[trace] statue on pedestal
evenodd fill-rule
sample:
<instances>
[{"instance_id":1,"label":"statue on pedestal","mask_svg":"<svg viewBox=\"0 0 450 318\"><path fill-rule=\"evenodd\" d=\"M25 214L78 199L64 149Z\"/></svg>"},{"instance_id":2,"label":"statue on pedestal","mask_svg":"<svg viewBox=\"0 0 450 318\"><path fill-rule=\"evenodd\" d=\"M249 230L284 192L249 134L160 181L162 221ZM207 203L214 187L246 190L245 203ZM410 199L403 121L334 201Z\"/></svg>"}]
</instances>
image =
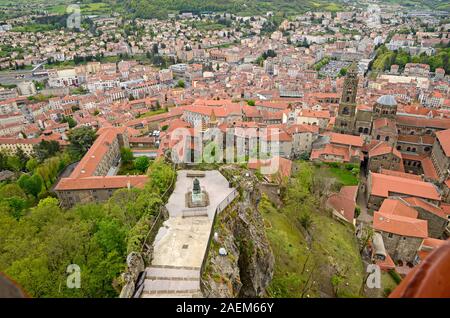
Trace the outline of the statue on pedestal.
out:
<instances>
[{"instance_id":1,"label":"statue on pedestal","mask_svg":"<svg viewBox=\"0 0 450 318\"><path fill-rule=\"evenodd\" d=\"M192 199L193 204L195 202L203 201L202 200L203 198L201 189L199 180L196 177L193 181Z\"/></svg>"}]
</instances>

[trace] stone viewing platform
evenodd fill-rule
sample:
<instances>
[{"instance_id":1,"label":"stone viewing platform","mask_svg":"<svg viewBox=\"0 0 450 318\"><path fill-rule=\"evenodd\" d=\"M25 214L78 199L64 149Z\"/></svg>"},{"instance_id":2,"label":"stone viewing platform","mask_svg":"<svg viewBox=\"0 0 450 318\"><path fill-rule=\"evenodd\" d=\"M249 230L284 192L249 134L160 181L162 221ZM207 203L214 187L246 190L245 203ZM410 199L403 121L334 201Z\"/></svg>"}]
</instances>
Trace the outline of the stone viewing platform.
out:
<instances>
[{"instance_id":1,"label":"stone viewing platform","mask_svg":"<svg viewBox=\"0 0 450 318\"><path fill-rule=\"evenodd\" d=\"M237 196L237 192L234 188L230 188L227 179L218 171L200 171L182 170L177 172L177 179L174 190L166 205L170 218L164 222L155 239L152 264L146 270L145 286L141 297L201 297L200 286L200 270L208 243L213 222L216 211L222 211ZM190 203L195 204L190 207Z\"/></svg>"}]
</instances>

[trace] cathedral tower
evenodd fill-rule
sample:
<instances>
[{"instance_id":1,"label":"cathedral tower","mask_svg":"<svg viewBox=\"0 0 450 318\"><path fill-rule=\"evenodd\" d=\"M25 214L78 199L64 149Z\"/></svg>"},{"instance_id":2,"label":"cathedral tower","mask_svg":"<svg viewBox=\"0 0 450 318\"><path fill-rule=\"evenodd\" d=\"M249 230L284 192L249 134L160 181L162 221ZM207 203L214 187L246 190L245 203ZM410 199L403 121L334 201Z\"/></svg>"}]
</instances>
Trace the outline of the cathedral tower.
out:
<instances>
[{"instance_id":1,"label":"cathedral tower","mask_svg":"<svg viewBox=\"0 0 450 318\"><path fill-rule=\"evenodd\" d=\"M337 132L347 134L353 134L355 129L356 101L357 92L358 84L358 75L357 70L356 63L353 63L349 68L344 82L342 96L340 102L335 124L334 129Z\"/></svg>"}]
</instances>

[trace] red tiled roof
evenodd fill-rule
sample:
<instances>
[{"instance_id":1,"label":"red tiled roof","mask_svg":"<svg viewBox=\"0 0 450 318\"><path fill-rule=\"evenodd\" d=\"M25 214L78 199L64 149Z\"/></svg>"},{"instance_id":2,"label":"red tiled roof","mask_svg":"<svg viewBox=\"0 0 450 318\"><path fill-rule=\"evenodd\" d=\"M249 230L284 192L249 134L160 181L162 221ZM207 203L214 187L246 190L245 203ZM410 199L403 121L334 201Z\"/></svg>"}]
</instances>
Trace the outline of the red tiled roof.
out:
<instances>
[{"instance_id":1,"label":"red tiled roof","mask_svg":"<svg viewBox=\"0 0 450 318\"><path fill-rule=\"evenodd\" d=\"M416 175L408 173L397 171L385 169L382 168L380 171L381 174L389 175L394 176L411 179L413 180L422 181L422 180L421 176Z\"/></svg>"},{"instance_id":2,"label":"red tiled roof","mask_svg":"<svg viewBox=\"0 0 450 318\"><path fill-rule=\"evenodd\" d=\"M396 193L405 194L411 196L435 200L440 201L441 199L440 195L436 189L431 183L394 176L370 172L371 181L371 185L370 194L378 196L388 198L392 193Z\"/></svg>"},{"instance_id":3,"label":"red tiled roof","mask_svg":"<svg viewBox=\"0 0 450 318\"><path fill-rule=\"evenodd\" d=\"M445 240L442 240L428 237L424 239L422 244L418 252L417 253L421 261L422 260L423 260L434 250L445 243Z\"/></svg>"},{"instance_id":4,"label":"red tiled roof","mask_svg":"<svg viewBox=\"0 0 450 318\"><path fill-rule=\"evenodd\" d=\"M447 129L447 130L436 132L436 136L438 139L444 151L444 152L447 157L450 157L450 129Z\"/></svg>"},{"instance_id":5,"label":"red tiled roof","mask_svg":"<svg viewBox=\"0 0 450 318\"><path fill-rule=\"evenodd\" d=\"M321 158L322 155L331 155L335 156L340 157L342 158L344 162L349 162L352 156L359 156L361 161L363 160L363 154L359 150L351 149L345 146L336 145L332 144L326 144L325 147L312 150L310 157L311 160L318 159L325 161L329 161Z\"/></svg>"},{"instance_id":6,"label":"red tiled roof","mask_svg":"<svg viewBox=\"0 0 450 318\"><path fill-rule=\"evenodd\" d=\"M148 179L147 175L140 175L136 176L95 176L83 178L62 178L55 188L55 190L63 191L66 190L76 190L99 189L113 189L126 188L129 182L131 187L143 188Z\"/></svg>"},{"instance_id":7,"label":"red tiled roof","mask_svg":"<svg viewBox=\"0 0 450 318\"><path fill-rule=\"evenodd\" d=\"M423 118L411 116L397 116L397 124L400 125L419 127L423 128L424 127L429 127L443 129L450 129L450 120L442 118Z\"/></svg>"},{"instance_id":8,"label":"red tiled roof","mask_svg":"<svg viewBox=\"0 0 450 318\"><path fill-rule=\"evenodd\" d=\"M410 207L401 199L385 199L382 204L378 212L385 214L396 215L413 218L417 218L418 217L418 213L415 209Z\"/></svg>"},{"instance_id":9,"label":"red tiled roof","mask_svg":"<svg viewBox=\"0 0 450 318\"><path fill-rule=\"evenodd\" d=\"M356 197L358 189L358 186L343 186L339 193L333 194L328 198L327 202L327 206L329 206L342 215L348 222L353 223L356 204Z\"/></svg>"},{"instance_id":10,"label":"red tiled roof","mask_svg":"<svg viewBox=\"0 0 450 318\"><path fill-rule=\"evenodd\" d=\"M369 158L372 157L390 153L392 153L397 157L401 159L402 158L402 154L395 148L384 142L379 142L379 143L372 147L369 151Z\"/></svg>"},{"instance_id":11,"label":"red tiled roof","mask_svg":"<svg viewBox=\"0 0 450 318\"><path fill-rule=\"evenodd\" d=\"M275 158L263 160L261 158L254 162L250 161L248 164L248 168L256 170L261 168L263 166L270 166L274 164L273 160L278 160L278 163L279 167L278 172L280 173L281 177L288 177L291 175L292 165L292 161L288 159L281 157L278 156Z\"/></svg>"},{"instance_id":12,"label":"red tiled roof","mask_svg":"<svg viewBox=\"0 0 450 318\"><path fill-rule=\"evenodd\" d=\"M410 206L414 206L419 207L436 215L442 218L447 218L445 213L444 212L441 208L421 199L413 197L409 197L411 198L404 198L404 201L409 202Z\"/></svg>"},{"instance_id":13,"label":"red tiled roof","mask_svg":"<svg viewBox=\"0 0 450 318\"><path fill-rule=\"evenodd\" d=\"M373 229L389 233L393 233L398 235L412 237L424 238L428 237L427 221L413 218L390 214L386 214L375 211L373 219Z\"/></svg>"},{"instance_id":14,"label":"red tiled roof","mask_svg":"<svg viewBox=\"0 0 450 318\"><path fill-rule=\"evenodd\" d=\"M350 145L353 146L358 147L362 147L364 142L363 141L362 137L358 136L354 136L345 134L334 133L330 133L330 142L336 144Z\"/></svg>"}]
</instances>

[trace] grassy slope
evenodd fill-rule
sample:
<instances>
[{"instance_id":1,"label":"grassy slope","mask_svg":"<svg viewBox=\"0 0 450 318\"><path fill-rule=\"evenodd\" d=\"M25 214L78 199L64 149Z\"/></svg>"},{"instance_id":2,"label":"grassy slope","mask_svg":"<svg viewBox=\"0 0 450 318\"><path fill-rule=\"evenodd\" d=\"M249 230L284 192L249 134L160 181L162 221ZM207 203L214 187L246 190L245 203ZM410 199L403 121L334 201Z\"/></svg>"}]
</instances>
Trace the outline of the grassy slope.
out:
<instances>
[{"instance_id":1,"label":"grassy slope","mask_svg":"<svg viewBox=\"0 0 450 318\"><path fill-rule=\"evenodd\" d=\"M260 209L267 226L267 234L273 249L276 261L274 277L270 289L270 294L274 297L301 297L304 291L304 296L316 297L321 296L320 291L332 296L334 291L330 281L336 272L335 267L344 276L338 287L338 297L358 297L361 288L363 277L363 267L356 241L351 226L343 224L331 218L318 206L313 205L308 208L313 224L309 230L312 241L309 249L305 233L298 221L299 213L289 205L284 207L280 210L275 209L267 199L263 198L260 205ZM309 284L310 288L304 287L312 270L314 270L314 274ZM307 265L303 268L308 256L310 254ZM292 200L288 195L287 201ZM316 283L312 284L313 279Z\"/></svg>"}]
</instances>

